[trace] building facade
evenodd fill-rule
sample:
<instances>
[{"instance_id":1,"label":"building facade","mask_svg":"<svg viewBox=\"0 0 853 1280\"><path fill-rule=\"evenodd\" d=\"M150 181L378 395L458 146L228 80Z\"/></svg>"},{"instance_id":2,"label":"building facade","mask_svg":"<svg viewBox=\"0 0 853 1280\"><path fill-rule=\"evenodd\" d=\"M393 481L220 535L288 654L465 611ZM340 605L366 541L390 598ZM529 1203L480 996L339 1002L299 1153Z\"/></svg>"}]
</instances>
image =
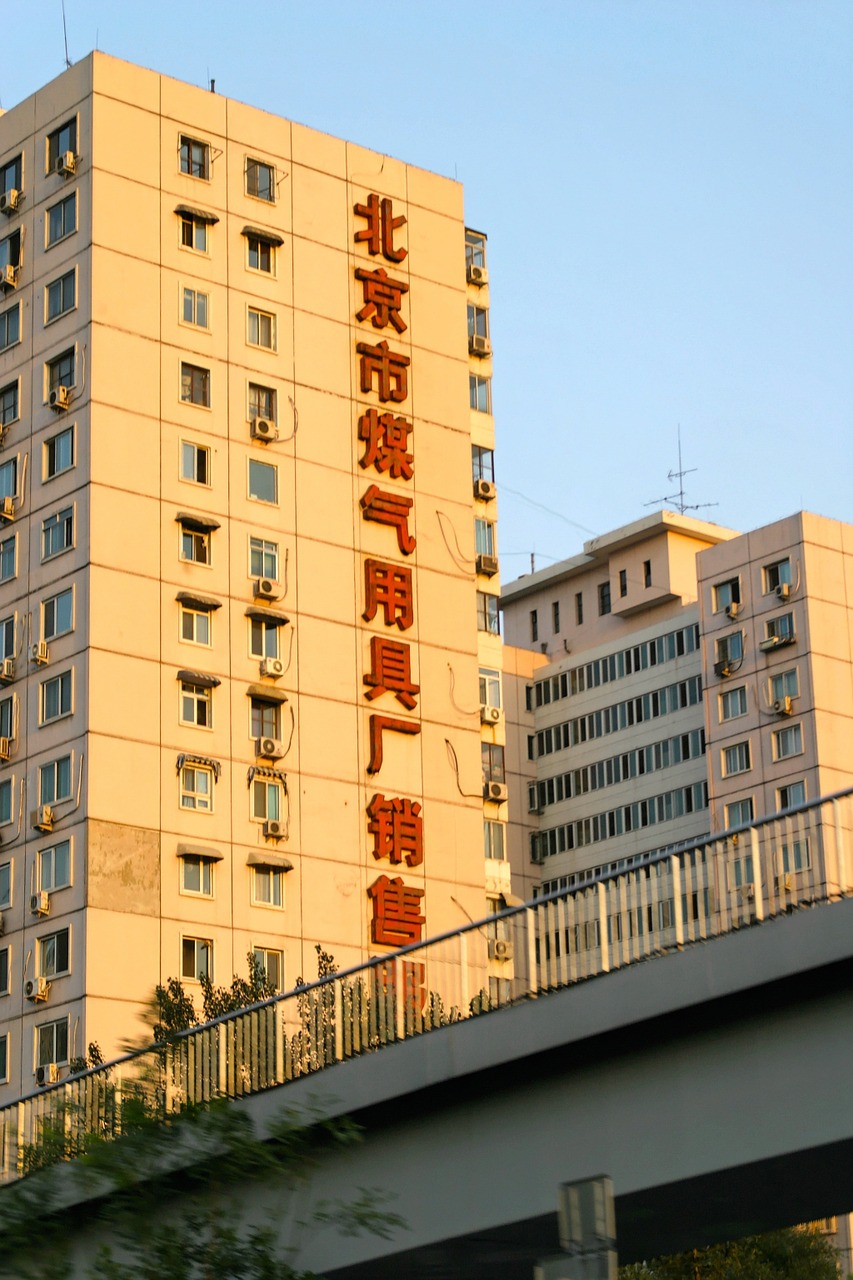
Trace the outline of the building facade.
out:
<instances>
[{"instance_id":1,"label":"building facade","mask_svg":"<svg viewBox=\"0 0 853 1280\"><path fill-rule=\"evenodd\" d=\"M0 681L0 1095L14 1096L55 1075L94 1038L106 1054L145 1031L138 1014L157 982L179 976L197 998L202 975L226 984L254 952L278 988L315 975L317 943L345 966L486 913L485 829L491 899L506 888L503 794L480 786L485 752L497 765L502 751L501 698L485 236L466 232L459 184L244 105L95 53L0 118L0 420Z\"/></svg>"}]
</instances>

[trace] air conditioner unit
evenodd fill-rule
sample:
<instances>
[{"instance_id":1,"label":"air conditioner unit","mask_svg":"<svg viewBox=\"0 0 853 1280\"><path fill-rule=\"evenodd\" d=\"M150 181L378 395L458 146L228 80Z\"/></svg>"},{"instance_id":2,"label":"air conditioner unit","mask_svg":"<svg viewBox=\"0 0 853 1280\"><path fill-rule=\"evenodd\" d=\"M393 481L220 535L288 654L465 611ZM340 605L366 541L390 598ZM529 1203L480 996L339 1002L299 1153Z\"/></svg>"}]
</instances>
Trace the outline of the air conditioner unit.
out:
<instances>
[{"instance_id":1,"label":"air conditioner unit","mask_svg":"<svg viewBox=\"0 0 853 1280\"><path fill-rule=\"evenodd\" d=\"M253 439L265 441L275 441L278 437L278 432L275 423L268 419L258 417L251 420L251 425L250 432Z\"/></svg>"},{"instance_id":2,"label":"air conditioner unit","mask_svg":"<svg viewBox=\"0 0 853 1280\"><path fill-rule=\"evenodd\" d=\"M501 722L503 714L501 708L485 704L481 704L480 709L480 718L481 724L490 725L496 725Z\"/></svg>"},{"instance_id":3,"label":"air conditioner unit","mask_svg":"<svg viewBox=\"0 0 853 1280\"><path fill-rule=\"evenodd\" d=\"M50 895L48 891L40 891L30 895L30 909L31 913L36 915L45 916L50 914Z\"/></svg>"},{"instance_id":4,"label":"air conditioner unit","mask_svg":"<svg viewBox=\"0 0 853 1280\"><path fill-rule=\"evenodd\" d=\"M480 335L469 335L469 353L478 357L487 357L491 355L492 348L489 339Z\"/></svg>"},{"instance_id":5,"label":"air conditioner unit","mask_svg":"<svg viewBox=\"0 0 853 1280\"><path fill-rule=\"evenodd\" d=\"M263 824L263 833L266 838L279 839L284 838L285 832L284 823L279 820L268 819Z\"/></svg>"},{"instance_id":6,"label":"air conditioner unit","mask_svg":"<svg viewBox=\"0 0 853 1280\"><path fill-rule=\"evenodd\" d=\"M60 385L50 391L48 399L49 407L56 411L65 411L69 408L71 400L70 388L64 385Z\"/></svg>"},{"instance_id":7,"label":"air conditioner unit","mask_svg":"<svg viewBox=\"0 0 853 1280\"><path fill-rule=\"evenodd\" d=\"M494 782L485 782L483 789L484 799L499 803L506 801L508 796L508 788L506 784Z\"/></svg>"},{"instance_id":8,"label":"air conditioner unit","mask_svg":"<svg viewBox=\"0 0 853 1280\"><path fill-rule=\"evenodd\" d=\"M255 752L257 756L275 760L280 758L286 753L282 742L270 737L260 737L255 740Z\"/></svg>"},{"instance_id":9,"label":"air conditioner unit","mask_svg":"<svg viewBox=\"0 0 853 1280\"><path fill-rule=\"evenodd\" d=\"M499 570L499 565L497 557L489 555L478 555L476 558L476 572L481 575L491 577L497 574Z\"/></svg>"},{"instance_id":10,"label":"air conditioner unit","mask_svg":"<svg viewBox=\"0 0 853 1280\"><path fill-rule=\"evenodd\" d=\"M59 1065L55 1063L50 1063L36 1068L36 1079L38 1086L43 1087L52 1084L58 1083L60 1078L60 1072Z\"/></svg>"},{"instance_id":11,"label":"air conditioner unit","mask_svg":"<svg viewBox=\"0 0 853 1280\"><path fill-rule=\"evenodd\" d=\"M76 158L73 151L66 151L57 156L54 167L54 172L59 175L70 176L74 174L76 170Z\"/></svg>"},{"instance_id":12,"label":"air conditioner unit","mask_svg":"<svg viewBox=\"0 0 853 1280\"><path fill-rule=\"evenodd\" d=\"M273 600L277 598L276 585L272 580L262 578L253 580L253 594L256 599L264 599Z\"/></svg>"},{"instance_id":13,"label":"air conditioner unit","mask_svg":"<svg viewBox=\"0 0 853 1280\"><path fill-rule=\"evenodd\" d=\"M785 601L789 599L791 591L791 587L789 583L781 582L775 586L775 594L780 600Z\"/></svg>"},{"instance_id":14,"label":"air conditioner unit","mask_svg":"<svg viewBox=\"0 0 853 1280\"><path fill-rule=\"evenodd\" d=\"M275 678L281 677L284 673L284 663L281 659L268 657L262 659L260 663L260 675Z\"/></svg>"},{"instance_id":15,"label":"air conditioner unit","mask_svg":"<svg viewBox=\"0 0 853 1280\"><path fill-rule=\"evenodd\" d=\"M20 197L20 192L16 189L12 188L0 195L0 211L10 217L18 208Z\"/></svg>"},{"instance_id":16,"label":"air conditioner unit","mask_svg":"<svg viewBox=\"0 0 853 1280\"><path fill-rule=\"evenodd\" d=\"M15 513L14 499L10 496L6 496L0 500L0 517L6 520L10 520L14 519Z\"/></svg>"},{"instance_id":17,"label":"air conditioner unit","mask_svg":"<svg viewBox=\"0 0 853 1280\"><path fill-rule=\"evenodd\" d=\"M776 878L779 890L785 892L792 892L794 888L794 876L790 873L784 873Z\"/></svg>"},{"instance_id":18,"label":"air conditioner unit","mask_svg":"<svg viewBox=\"0 0 853 1280\"><path fill-rule=\"evenodd\" d=\"M513 959L513 944L511 940L503 939L490 939L488 946L489 958L493 960L504 961L508 961Z\"/></svg>"},{"instance_id":19,"label":"air conditioner unit","mask_svg":"<svg viewBox=\"0 0 853 1280\"><path fill-rule=\"evenodd\" d=\"M775 701L773 708L776 714L780 715L789 716L793 714L793 705L791 696L786 696Z\"/></svg>"},{"instance_id":20,"label":"air conditioner unit","mask_svg":"<svg viewBox=\"0 0 853 1280\"><path fill-rule=\"evenodd\" d=\"M30 660L39 665L46 665L49 661L49 650L46 641L36 641L30 647Z\"/></svg>"},{"instance_id":21,"label":"air conditioner unit","mask_svg":"<svg viewBox=\"0 0 853 1280\"><path fill-rule=\"evenodd\" d=\"M0 761L9 761L11 754L11 749L12 739L8 737L0 737Z\"/></svg>"},{"instance_id":22,"label":"air conditioner unit","mask_svg":"<svg viewBox=\"0 0 853 1280\"><path fill-rule=\"evenodd\" d=\"M728 677L731 673L731 665L729 660L725 659L714 663L714 673L719 677Z\"/></svg>"},{"instance_id":23,"label":"air conditioner unit","mask_svg":"<svg viewBox=\"0 0 853 1280\"><path fill-rule=\"evenodd\" d=\"M546 855L537 848L535 851L531 852L530 859L531 863L539 866L544 865L545 861Z\"/></svg>"},{"instance_id":24,"label":"air conditioner unit","mask_svg":"<svg viewBox=\"0 0 853 1280\"><path fill-rule=\"evenodd\" d=\"M474 481L474 494L475 498L485 501L492 501L496 496L496 486L494 482L483 479L478 479Z\"/></svg>"},{"instance_id":25,"label":"air conditioner unit","mask_svg":"<svg viewBox=\"0 0 853 1280\"><path fill-rule=\"evenodd\" d=\"M54 811L50 805L43 805L31 812L31 825L35 829L47 832L52 831L55 819Z\"/></svg>"},{"instance_id":26,"label":"air conditioner unit","mask_svg":"<svg viewBox=\"0 0 853 1280\"><path fill-rule=\"evenodd\" d=\"M48 998L50 984L45 977L41 976L40 977L27 980L24 986L24 993L27 1000L34 1003L45 1002Z\"/></svg>"},{"instance_id":27,"label":"air conditioner unit","mask_svg":"<svg viewBox=\"0 0 853 1280\"><path fill-rule=\"evenodd\" d=\"M0 683L6 684L12 682L15 677L15 664L13 658L4 658L0 664Z\"/></svg>"},{"instance_id":28,"label":"air conditioner unit","mask_svg":"<svg viewBox=\"0 0 853 1280\"><path fill-rule=\"evenodd\" d=\"M7 264L0 269L0 285L5 289L12 289L17 286L18 272L18 268L10 264Z\"/></svg>"},{"instance_id":29,"label":"air conditioner unit","mask_svg":"<svg viewBox=\"0 0 853 1280\"><path fill-rule=\"evenodd\" d=\"M467 268L467 279L468 283L480 286L488 285L488 272L485 267L469 264Z\"/></svg>"},{"instance_id":30,"label":"air conditioner unit","mask_svg":"<svg viewBox=\"0 0 853 1280\"><path fill-rule=\"evenodd\" d=\"M737 888L737 896L740 902L755 900L755 887L753 883L747 883Z\"/></svg>"},{"instance_id":31,"label":"air conditioner unit","mask_svg":"<svg viewBox=\"0 0 853 1280\"><path fill-rule=\"evenodd\" d=\"M741 608L740 602L736 601L731 601L725 608L725 613L728 617L733 619L737 617Z\"/></svg>"}]
</instances>

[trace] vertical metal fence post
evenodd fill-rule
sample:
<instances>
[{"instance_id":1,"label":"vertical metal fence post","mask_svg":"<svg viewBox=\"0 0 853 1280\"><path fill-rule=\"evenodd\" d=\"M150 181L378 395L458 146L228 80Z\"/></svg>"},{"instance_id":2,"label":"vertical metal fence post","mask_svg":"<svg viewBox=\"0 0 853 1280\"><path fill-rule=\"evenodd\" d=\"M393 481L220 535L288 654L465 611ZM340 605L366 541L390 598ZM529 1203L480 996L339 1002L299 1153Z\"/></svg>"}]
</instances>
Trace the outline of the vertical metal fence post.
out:
<instances>
[{"instance_id":1,"label":"vertical metal fence post","mask_svg":"<svg viewBox=\"0 0 853 1280\"><path fill-rule=\"evenodd\" d=\"M600 880L597 886L597 912L599 924L600 939L599 943L600 955L600 966L601 972L610 972L610 952L607 927L607 895L605 883Z\"/></svg>"},{"instance_id":2,"label":"vertical metal fence post","mask_svg":"<svg viewBox=\"0 0 853 1280\"><path fill-rule=\"evenodd\" d=\"M681 868L679 856L675 854L670 858L671 864L673 899L673 922L675 930L675 943L678 948L683 947L684 939L684 929Z\"/></svg>"}]
</instances>

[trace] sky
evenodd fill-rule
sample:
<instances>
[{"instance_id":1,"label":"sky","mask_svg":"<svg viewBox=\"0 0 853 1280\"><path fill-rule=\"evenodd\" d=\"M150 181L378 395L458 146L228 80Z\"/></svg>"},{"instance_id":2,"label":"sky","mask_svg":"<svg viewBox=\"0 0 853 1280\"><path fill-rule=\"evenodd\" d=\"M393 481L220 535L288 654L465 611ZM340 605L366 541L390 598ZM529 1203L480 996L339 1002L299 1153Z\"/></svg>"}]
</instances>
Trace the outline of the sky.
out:
<instances>
[{"instance_id":1,"label":"sky","mask_svg":"<svg viewBox=\"0 0 853 1280\"><path fill-rule=\"evenodd\" d=\"M96 48L201 86L216 79L216 91L457 179L465 185L466 222L487 233L502 581L578 553L585 540L666 507L744 531L802 509L853 522L853 0L495 0L467 6L458 0L256 1L245 9L229 0L175 6L162 0L65 0L69 59L75 61ZM31 0L27 13L40 21L15 23L14 51L0 68L0 104L8 109L65 68L61 0Z\"/></svg>"}]
</instances>

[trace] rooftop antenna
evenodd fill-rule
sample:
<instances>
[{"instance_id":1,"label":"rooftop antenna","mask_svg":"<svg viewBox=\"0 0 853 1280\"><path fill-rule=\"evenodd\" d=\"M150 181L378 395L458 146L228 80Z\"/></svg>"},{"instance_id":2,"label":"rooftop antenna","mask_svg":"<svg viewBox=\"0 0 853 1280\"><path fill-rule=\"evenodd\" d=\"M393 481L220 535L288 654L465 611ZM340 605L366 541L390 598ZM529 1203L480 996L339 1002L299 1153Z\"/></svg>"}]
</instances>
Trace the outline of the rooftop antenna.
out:
<instances>
[{"instance_id":1,"label":"rooftop antenna","mask_svg":"<svg viewBox=\"0 0 853 1280\"><path fill-rule=\"evenodd\" d=\"M68 52L67 28L65 10L65 5L64 0L62 0L62 11L63 25L66 69L69 69L72 65Z\"/></svg>"},{"instance_id":2,"label":"rooftop antenna","mask_svg":"<svg viewBox=\"0 0 853 1280\"><path fill-rule=\"evenodd\" d=\"M697 510L701 508L719 505L715 503L687 504L685 500L684 477L698 469L696 468L684 469L682 462L680 424L678 424L677 434L678 446L678 469L669 471L666 477L670 483L677 480L680 484L677 492L646 503L645 506L657 506L668 503L673 503L682 516L687 510Z\"/></svg>"}]
</instances>

